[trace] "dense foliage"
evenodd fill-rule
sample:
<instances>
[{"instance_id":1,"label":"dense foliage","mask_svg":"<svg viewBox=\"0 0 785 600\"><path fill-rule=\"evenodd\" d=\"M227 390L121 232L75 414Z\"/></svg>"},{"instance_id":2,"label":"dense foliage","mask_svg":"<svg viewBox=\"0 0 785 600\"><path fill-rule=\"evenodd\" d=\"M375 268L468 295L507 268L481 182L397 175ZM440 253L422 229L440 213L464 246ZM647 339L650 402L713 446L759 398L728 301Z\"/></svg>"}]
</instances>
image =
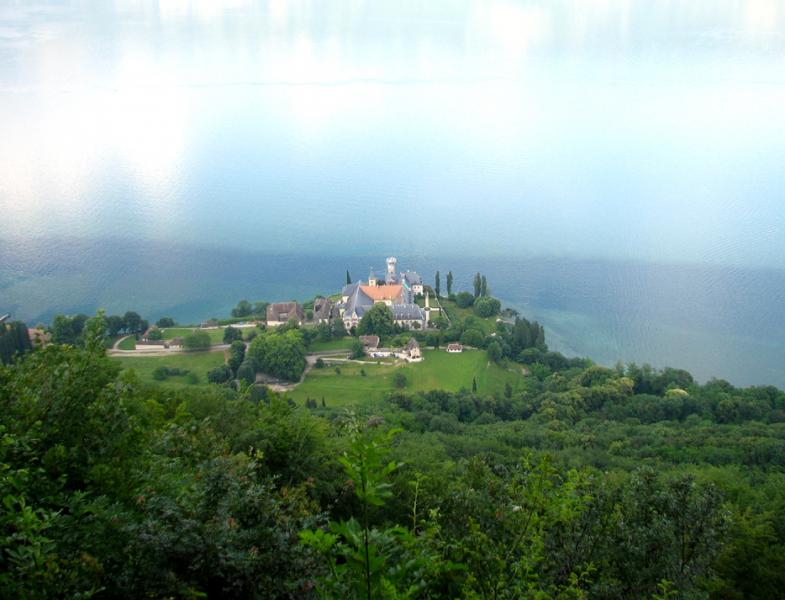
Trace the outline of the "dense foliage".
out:
<instances>
[{"instance_id":1,"label":"dense foliage","mask_svg":"<svg viewBox=\"0 0 785 600\"><path fill-rule=\"evenodd\" d=\"M361 320L357 329L357 333L361 335L376 335L382 337L390 335L396 330L392 313L388 306L383 303L376 303L370 309L366 311Z\"/></svg>"},{"instance_id":2,"label":"dense foliage","mask_svg":"<svg viewBox=\"0 0 785 600\"><path fill-rule=\"evenodd\" d=\"M304 341L302 332L295 328L282 328L278 330L267 331L257 336L248 347L247 355L253 362L255 370L272 376L294 381L300 378L306 366Z\"/></svg>"},{"instance_id":3,"label":"dense foliage","mask_svg":"<svg viewBox=\"0 0 785 600\"><path fill-rule=\"evenodd\" d=\"M504 312L504 320L479 316L477 306L493 304L484 276L477 274L469 309L438 331L408 333L434 345L457 339L486 350L488 360L521 376L494 394L478 392L476 377L470 389L409 393L414 387L401 369L392 374L394 392L378 403L341 411L309 398L303 407L255 383L257 372L288 380L299 380L305 367L305 346L312 341L328 342L346 333L327 324L308 330L288 325L259 333L249 344L233 339L224 364L208 372L208 385L179 389L142 386L132 372L120 373L104 353L109 317L61 319L60 339L78 341L78 346L58 344L14 357L0 372L0 598L343 598L350 599L689 598L780 598L785 587L785 392L772 387L737 388L720 379L699 385L687 371L630 364L609 368L548 351L542 325ZM161 381L184 372L162 366L153 376ZM357 340L347 352L362 353ZM390 324L378 308L380 326Z\"/></svg>"}]
</instances>

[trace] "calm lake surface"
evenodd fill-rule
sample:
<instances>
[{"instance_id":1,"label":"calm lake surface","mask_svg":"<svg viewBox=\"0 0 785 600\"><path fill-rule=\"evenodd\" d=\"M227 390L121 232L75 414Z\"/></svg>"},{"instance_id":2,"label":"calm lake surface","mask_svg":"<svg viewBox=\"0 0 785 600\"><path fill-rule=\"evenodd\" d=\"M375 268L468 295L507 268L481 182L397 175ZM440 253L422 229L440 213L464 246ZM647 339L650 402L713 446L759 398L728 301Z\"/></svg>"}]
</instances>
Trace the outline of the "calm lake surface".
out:
<instances>
[{"instance_id":1,"label":"calm lake surface","mask_svg":"<svg viewBox=\"0 0 785 600\"><path fill-rule=\"evenodd\" d=\"M135 309L152 319L167 313L186 321L224 314L240 299L301 299L339 287L347 267L357 279L389 255L427 275L452 269L461 287L480 269L502 300L545 324L552 347L610 364L620 360L686 367L702 379L717 375L739 384L785 384L785 8L780 0L636 0L263 2L200 0L49 2L0 0L0 310L35 324L59 312Z\"/></svg>"}]
</instances>

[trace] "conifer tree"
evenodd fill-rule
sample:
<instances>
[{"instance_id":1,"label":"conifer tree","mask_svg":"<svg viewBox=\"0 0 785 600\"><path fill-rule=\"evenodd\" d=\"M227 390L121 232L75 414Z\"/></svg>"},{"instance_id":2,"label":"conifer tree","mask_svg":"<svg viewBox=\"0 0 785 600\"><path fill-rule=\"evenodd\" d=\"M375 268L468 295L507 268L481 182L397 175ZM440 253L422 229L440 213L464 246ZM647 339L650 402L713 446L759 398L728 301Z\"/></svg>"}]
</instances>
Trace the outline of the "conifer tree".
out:
<instances>
[{"instance_id":1,"label":"conifer tree","mask_svg":"<svg viewBox=\"0 0 785 600\"><path fill-rule=\"evenodd\" d=\"M435 277L435 284L434 288L436 296L440 296L440 272L437 270Z\"/></svg>"}]
</instances>

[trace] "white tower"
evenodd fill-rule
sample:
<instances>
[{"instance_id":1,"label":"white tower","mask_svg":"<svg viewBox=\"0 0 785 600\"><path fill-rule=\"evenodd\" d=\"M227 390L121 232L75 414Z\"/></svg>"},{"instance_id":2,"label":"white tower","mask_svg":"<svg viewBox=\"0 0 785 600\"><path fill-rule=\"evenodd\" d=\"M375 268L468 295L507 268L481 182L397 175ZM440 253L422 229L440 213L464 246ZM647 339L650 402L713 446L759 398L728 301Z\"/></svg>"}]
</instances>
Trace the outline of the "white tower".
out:
<instances>
[{"instance_id":1,"label":"white tower","mask_svg":"<svg viewBox=\"0 0 785 600\"><path fill-rule=\"evenodd\" d=\"M396 282L396 269L397 259L394 257L390 257L386 259L387 269L387 274L386 279L388 283Z\"/></svg>"}]
</instances>

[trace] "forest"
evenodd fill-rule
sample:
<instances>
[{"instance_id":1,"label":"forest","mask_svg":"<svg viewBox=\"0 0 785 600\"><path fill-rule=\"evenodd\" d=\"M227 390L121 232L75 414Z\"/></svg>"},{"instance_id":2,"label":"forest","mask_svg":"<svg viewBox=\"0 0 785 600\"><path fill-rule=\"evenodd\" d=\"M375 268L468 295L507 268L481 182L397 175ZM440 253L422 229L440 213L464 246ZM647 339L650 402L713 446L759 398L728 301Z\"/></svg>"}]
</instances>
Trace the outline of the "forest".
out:
<instances>
[{"instance_id":1,"label":"forest","mask_svg":"<svg viewBox=\"0 0 785 600\"><path fill-rule=\"evenodd\" d=\"M740 389L718 379L700 385L685 371L624 364L611 369L548 352L539 328L520 319L494 338L505 356L515 355L532 370L523 387L488 395L470 390L390 393L383 403L339 409L313 403L303 406L257 385L209 385L175 389L146 385L105 356L105 318L85 321L79 346L54 344L22 355L0 369L0 596L6 598L497 598L781 598L785 575L785 392L771 387ZM253 346L261 361L275 353L271 339Z\"/></svg>"}]
</instances>

